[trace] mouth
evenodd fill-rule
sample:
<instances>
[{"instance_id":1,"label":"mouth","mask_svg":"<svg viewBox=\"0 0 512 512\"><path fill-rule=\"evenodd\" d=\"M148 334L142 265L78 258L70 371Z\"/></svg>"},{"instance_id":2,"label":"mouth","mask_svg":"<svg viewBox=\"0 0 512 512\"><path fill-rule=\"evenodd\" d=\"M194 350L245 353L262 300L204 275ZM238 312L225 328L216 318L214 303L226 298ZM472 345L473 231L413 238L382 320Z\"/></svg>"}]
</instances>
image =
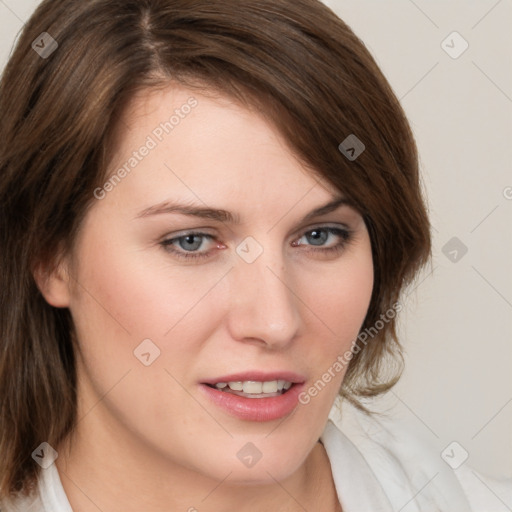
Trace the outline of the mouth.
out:
<instances>
[{"instance_id":1,"label":"mouth","mask_svg":"<svg viewBox=\"0 0 512 512\"><path fill-rule=\"evenodd\" d=\"M285 371L272 373L260 372L239 373L215 378L201 383L200 387L208 399L227 413L240 419L251 421L270 421L284 417L290 414L298 406L298 397L305 385L305 377L294 373Z\"/></svg>"}]
</instances>

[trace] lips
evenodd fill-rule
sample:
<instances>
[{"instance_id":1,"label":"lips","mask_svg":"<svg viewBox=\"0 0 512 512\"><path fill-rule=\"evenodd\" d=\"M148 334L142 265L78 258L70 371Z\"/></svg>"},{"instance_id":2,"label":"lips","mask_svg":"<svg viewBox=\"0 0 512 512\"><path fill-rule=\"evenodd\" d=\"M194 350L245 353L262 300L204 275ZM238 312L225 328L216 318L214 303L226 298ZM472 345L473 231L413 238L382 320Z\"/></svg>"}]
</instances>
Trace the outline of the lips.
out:
<instances>
[{"instance_id":1,"label":"lips","mask_svg":"<svg viewBox=\"0 0 512 512\"><path fill-rule=\"evenodd\" d=\"M201 391L214 405L230 415L246 421L265 422L284 418L295 410L298 404L298 397L305 385L305 377L297 373L283 370L270 372L254 371L218 376L201 382L199 387ZM215 385L221 383L271 382L272 381L285 381L292 385L288 389L269 394L268 397L261 394L251 396L246 394L218 389Z\"/></svg>"}]
</instances>

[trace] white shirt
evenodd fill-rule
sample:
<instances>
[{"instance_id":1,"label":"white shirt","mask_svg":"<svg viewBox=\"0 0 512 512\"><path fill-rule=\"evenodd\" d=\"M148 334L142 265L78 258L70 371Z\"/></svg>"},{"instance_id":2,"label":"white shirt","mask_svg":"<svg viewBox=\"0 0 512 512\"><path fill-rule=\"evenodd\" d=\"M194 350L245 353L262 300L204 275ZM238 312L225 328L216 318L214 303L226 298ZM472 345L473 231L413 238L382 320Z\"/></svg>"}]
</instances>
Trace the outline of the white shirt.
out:
<instances>
[{"instance_id":1,"label":"white shirt","mask_svg":"<svg viewBox=\"0 0 512 512\"><path fill-rule=\"evenodd\" d=\"M347 402L343 402L343 413L340 412L341 403L338 396L321 438L331 463L331 468L339 500L345 512L512 512L512 479L495 479L489 478L474 470L465 463L454 469L441 457L441 453L423 439L419 440L406 426L393 418L368 417Z\"/></svg>"},{"instance_id":2,"label":"white shirt","mask_svg":"<svg viewBox=\"0 0 512 512\"><path fill-rule=\"evenodd\" d=\"M453 470L437 450L420 441L393 419L367 416L348 403L343 402L343 414L340 413L340 400L337 396L321 438L331 465L332 475L343 512L512 512L512 480L506 479L501 480L488 478L464 464ZM52 464L48 469L42 470L37 495L16 501L14 508L3 505L0 512L73 512L61 483L56 465Z\"/></svg>"}]
</instances>

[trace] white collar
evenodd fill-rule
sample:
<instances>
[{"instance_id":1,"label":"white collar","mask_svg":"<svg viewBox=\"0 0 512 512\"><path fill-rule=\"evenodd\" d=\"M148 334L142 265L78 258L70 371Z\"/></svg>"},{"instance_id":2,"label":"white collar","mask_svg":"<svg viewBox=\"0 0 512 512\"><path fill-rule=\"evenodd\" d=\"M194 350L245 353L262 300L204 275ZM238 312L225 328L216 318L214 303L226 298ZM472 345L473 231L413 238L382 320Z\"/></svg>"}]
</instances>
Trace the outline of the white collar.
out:
<instances>
[{"instance_id":1,"label":"white collar","mask_svg":"<svg viewBox=\"0 0 512 512\"><path fill-rule=\"evenodd\" d=\"M396 512L393 508L376 476L358 449L336 425L329 418L321 438L331 465L331 470L339 501L344 512L358 512L362 511L381 512Z\"/></svg>"}]
</instances>

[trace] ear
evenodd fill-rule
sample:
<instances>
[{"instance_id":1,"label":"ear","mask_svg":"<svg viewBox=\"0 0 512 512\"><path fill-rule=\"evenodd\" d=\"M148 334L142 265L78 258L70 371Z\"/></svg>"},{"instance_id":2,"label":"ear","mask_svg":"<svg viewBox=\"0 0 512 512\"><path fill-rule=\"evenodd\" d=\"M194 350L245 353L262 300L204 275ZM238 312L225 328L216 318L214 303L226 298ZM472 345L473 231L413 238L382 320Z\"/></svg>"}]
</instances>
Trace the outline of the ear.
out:
<instances>
[{"instance_id":1,"label":"ear","mask_svg":"<svg viewBox=\"0 0 512 512\"><path fill-rule=\"evenodd\" d=\"M70 300L70 276L68 266L68 262L63 258L59 263L50 267L41 263L36 266L33 272L34 279L38 288L45 299L51 305L58 308L64 308L69 306Z\"/></svg>"}]
</instances>

